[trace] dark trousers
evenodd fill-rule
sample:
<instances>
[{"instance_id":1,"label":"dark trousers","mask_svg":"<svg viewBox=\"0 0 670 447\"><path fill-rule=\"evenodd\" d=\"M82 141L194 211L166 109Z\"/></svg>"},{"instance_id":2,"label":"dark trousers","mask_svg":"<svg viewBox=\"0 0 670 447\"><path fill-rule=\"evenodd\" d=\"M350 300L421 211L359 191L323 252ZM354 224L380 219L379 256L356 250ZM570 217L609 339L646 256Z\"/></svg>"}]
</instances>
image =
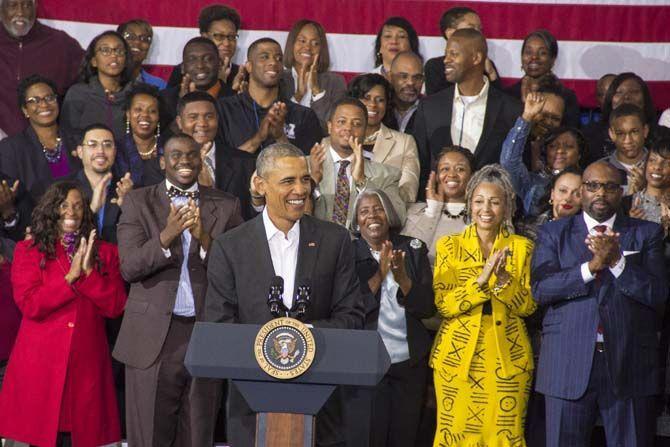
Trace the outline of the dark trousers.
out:
<instances>
[{"instance_id":1,"label":"dark trousers","mask_svg":"<svg viewBox=\"0 0 670 447\"><path fill-rule=\"evenodd\" d=\"M605 354L596 352L587 389L584 395L575 401L545 395L547 447L589 447L593 428L599 412L602 418L608 447L649 447L654 445L656 417L655 412L656 396L649 396L620 399L614 393L607 367Z\"/></svg>"},{"instance_id":2,"label":"dark trousers","mask_svg":"<svg viewBox=\"0 0 670 447\"><path fill-rule=\"evenodd\" d=\"M173 316L165 342L156 362L148 368L143 370L126 366L126 417L128 444L133 447L196 447L213 445L214 427L221 400L221 380L192 378L184 366L184 358L195 320Z\"/></svg>"},{"instance_id":3,"label":"dark trousers","mask_svg":"<svg viewBox=\"0 0 670 447\"><path fill-rule=\"evenodd\" d=\"M429 369L425 357L412 366L409 360L393 364L377 386L373 388L357 387L342 387L344 429L348 447L402 447L415 445Z\"/></svg>"}]
</instances>

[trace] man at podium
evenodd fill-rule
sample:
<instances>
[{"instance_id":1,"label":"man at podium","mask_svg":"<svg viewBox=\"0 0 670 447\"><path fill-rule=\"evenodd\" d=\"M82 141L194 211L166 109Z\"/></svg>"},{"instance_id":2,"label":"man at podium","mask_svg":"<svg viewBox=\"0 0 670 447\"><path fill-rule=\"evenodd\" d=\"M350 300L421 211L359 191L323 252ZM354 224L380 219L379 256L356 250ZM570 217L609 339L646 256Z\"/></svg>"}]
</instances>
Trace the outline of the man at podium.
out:
<instances>
[{"instance_id":1,"label":"man at podium","mask_svg":"<svg viewBox=\"0 0 670 447\"><path fill-rule=\"evenodd\" d=\"M277 143L265 148L257 158L255 188L265 199L266 206L260 215L216 239L212 246L208 268L208 286L205 315L206 321L228 323L264 324L274 317L267 304L269 289L279 275L283 280L282 314L294 317L294 295L300 287L307 286L311 289L311 299L302 319L307 324L322 328L361 329L363 324L362 298L354 265L353 249L349 233L341 226L305 215L305 203L311 193L310 175L307 162L301 150L288 143ZM235 447L251 447L254 443L255 416L237 390L230 389L228 440ZM344 445L338 407L329 401L317 416L317 445Z\"/></svg>"}]
</instances>

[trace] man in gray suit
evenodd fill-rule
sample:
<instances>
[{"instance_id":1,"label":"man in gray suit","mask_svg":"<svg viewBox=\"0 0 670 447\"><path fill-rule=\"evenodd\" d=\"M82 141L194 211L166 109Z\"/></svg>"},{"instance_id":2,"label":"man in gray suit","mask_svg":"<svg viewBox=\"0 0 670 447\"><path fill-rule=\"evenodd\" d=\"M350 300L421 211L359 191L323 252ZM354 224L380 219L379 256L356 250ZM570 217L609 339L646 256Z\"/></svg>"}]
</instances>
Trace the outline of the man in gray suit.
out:
<instances>
[{"instance_id":1,"label":"man in gray suit","mask_svg":"<svg viewBox=\"0 0 670 447\"><path fill-rule=\"evenodd\" d=\"M347 227L353 218L353 207L359 192L368 187L380 189L386 193L403 224L406 217L406 205L400 194L399 185L401 174L400 170L369 160L364 157L361 145L367 123L367 109L358 99L347 97L335 102L327 126L330 135L312 149L309 160L311 176L317 185L317 190L315 194L314 215L321 219L338 223Z\"/></svg>"},{"instance_id":2,"label":"man in gray suit","mask_svg":"<svg viewBox=\"0 0 670 447\"><path fill-rule=\"evenodd\" d=\"M214 426L220 399L220 382L206 379L191 379L183 363L194 322L203 319L205 294L207 285L206 266L213 239L242 222L239 200L231 195L198 185L197 180L201 167L200 146L187 134L177 134L167 141L160 162L166 174L166 182L132 191L125 196L117 232L122 275L131 285L122 325L113 354L115 358L126 365L126 415L128 444L134 447L151 447L155 446L196 447L213 445Z\"/></svg>"},{"instance_id":3,"label":"man in gray suit","mask_svg":"<svg viewBox=\"0 0 670 447\"><path fill-rule=\"evenodd\" d=\"M284 282L283 301L287 308L292 308L294 294L300 285L311 285L311 302L303 321L316 327L353 329L362 328L363 320L361 294L354 266L353 249L349 234L343 227L305 215L305 203L310 193L311 180L306 159L299 149L287 143L278 143L270 146L262 151L257 160L257 176L254 180L256 190L265 197L266 206L260 215L216 239L213 244L209 261L208 276L209 283L206 300L206 321L264 324L273 318L265 302L272 279L277 275L282 277ZM236 447L253 446L255 417L237 391L231 387L228 426L228 441ZM317 445L342 445L341 430L329 404L317 416Z\"/></svg>"}]
</instances>

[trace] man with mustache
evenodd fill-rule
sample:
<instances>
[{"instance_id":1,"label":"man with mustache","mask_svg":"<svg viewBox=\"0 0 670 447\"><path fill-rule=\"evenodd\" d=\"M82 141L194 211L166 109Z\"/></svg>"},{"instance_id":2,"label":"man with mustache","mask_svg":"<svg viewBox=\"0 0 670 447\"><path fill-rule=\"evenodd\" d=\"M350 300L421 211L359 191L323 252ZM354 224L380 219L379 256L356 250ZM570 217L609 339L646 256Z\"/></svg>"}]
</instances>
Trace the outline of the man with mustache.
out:
<instances>
[{"instance_id":1,"label":"man with mustache","mask_svg":"<svg viewBox=\"0 0 670 447\"><path fill-rule=\"evenodd\" d=\"M392 121L390 127L401 132L412 134L414 119L414 115L418 105L423 85L424 79L423 67L421 57L410 51L398 53L391 64L390 75L390 81L395 94L393 103L391 109L392 114L387 112Z\"/></svg>"},{"instance_id":2,"label":"man with mustache","mask_svg":"<svg viewBox=\"0 0 670 447\"><path fill-rule=\"evenodd\" d=\"M203 321L206 287L206 268L213 239L242 222L239 200L229 194L199 185L197 181L202 164L199 144L189 135L178 133L166 142L160 162L167 179L159 184L132 191L126 195L118 228L119 248L122 275L131 285L122 325L113 354L115 358L126 365L126 420L129 445L137 447L168 446L184 447L213 445L214 426L221 396L220 382L190 377L184 365L186 350L195 321Z\"/></svg>"},{"instance_id":3,"label":"man with mustache","mask_svg":"<svg viewBox=\"0 0 670 447\"><path fill-rule=\"evenodd\" d=\"M0 5L0 53L2 57L0 63L0 127L9 136L19 133L26 125L26 121L16 103L16 94L19 81L27 74L37 73L56 82L60 96L77 80L80 62L84 53L79 43L65 32L47 26L36 20L36 0L1 0Z\"/></svg>"},{"instance_id":4,"label":"man with mustache","mask_svg":"<svg viewBox=\"0 0 670 447\"><path fill-rule=\"evenodd\" d=\"M318 118L312 110L290 100L280 88L280 81L283 68L283 56L281 47L278 42L270 38L262 38L253 42L248 48L247 59L244 68L248 74L248 88L246 92L220 100L219 132L227 146L252 154L257 154L263 148L273 143L284 143L289 142L308 154L314 144L322 138L323 134Z\"/></svg>"},{"instance_id":5,"label":"man with mustache","mask_svg":"<svg viewBox=\"0 0 670 447\"><path fill-rule=\"evenodd\" d=\"M547 447L588 447L590 443L592 429L599 413L603 422L608 445L654 446L655 425L655 397L660 391L659 351L657 334L667 298L667 280L664 262L662 228L657 224L632 218L618 212L622 196L621 173L610 164L600 161L589 166L583 174L582 193L582 214L549 222L540 228L532 261L531 283L533 298L544 308L543 337L536 380L536 390L545 395L546 413Z\"/></svg>"},{"instance_id":6,"label":"man with mustache","mask_svg":"<svg viewBox=\"0 0 670 447\"><path fill-rule=\"evenodd\" d=\"M448 39L445 54L445 77L454 85L422 100L416 112L413 134L416 140L421 166L421 171L419 192L424 194L432 160L446 146L458 145L466 148L473 152L475 160L475 170L485 165L499 162L502 142L516 119L522 113L519 101L490 86L490 82L485 75L485 65L488 52L486 40L480 32L474 29L466 28L457 30Z\"/></svg>"}]
</instances>

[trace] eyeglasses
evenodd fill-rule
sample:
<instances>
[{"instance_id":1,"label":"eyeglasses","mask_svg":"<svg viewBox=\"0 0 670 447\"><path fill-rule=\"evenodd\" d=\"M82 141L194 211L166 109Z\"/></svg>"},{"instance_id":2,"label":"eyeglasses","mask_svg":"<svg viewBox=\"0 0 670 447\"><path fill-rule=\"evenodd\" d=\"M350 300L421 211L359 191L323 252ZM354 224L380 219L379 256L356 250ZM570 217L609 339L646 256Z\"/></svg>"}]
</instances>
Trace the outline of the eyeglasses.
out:
<instances>
[{"instance_id":1,"label":"eyeglasses","mask_svg":"<svg viewBox=\"0 0 670 447\"><path fill-rule=\"evenodd\" d=\"M124 32L123 36L126 40L131 42L135 41L139 41L145 43L151 43L153 39L151 35L137 35L133 33L128 32Z\"/></svg>"},{"instance_id":2,"label":"eyeglasses","mask_svg":"<svg viewBox=\"0 0 670 447\"><path fill-rule=\"evenodd\" d=\"M121 56L125 56L126 52L124 48L120 47L115 48L105 47L101 47L96 50L96 52L103 55L104 56L108 57L112 55Z\"/></svg>"},{"instance_id":3,"label":"eyeglasses","mask_svg":"<svg viewBox=\"0 0 670 447\"><path fill-rule=\"evenodd\" d=\"M582 184L588 192L594 193L603 188L605 192L612 193L620 190L621 186L620 184L612 182L605 183L593 181L583 182Z\"/></svg>"},{"instance_id":4,"label":"eyeglasses","mask_svg":"<svg viewBox=\"0 0 670 447\"><path fill-rule=\"evenodd\" d=\"M54 104L57 100L57 95L53 94L42 97L36 96L26 98L25 103L32 106L37 106L41 103L48 104Z\"/></svg>"},{"instance_id":5,"label":"eyeglasses","mask_svg":"<svg viewBox=\"0 0 670 447\"><path fill-rule=\"evenodd\" d=\"M231 43L233 43L237 41L240 35L236 34L229 34L215 33L211 33L213 34L209 34L212 40L219 42L227 41Z\"/></svg>"},{"instance_id":6,"label":"eyeglasses","mask_svg":"<svg viewBox=\"0 0 670 447\"><path fill-rule=\"evenodd\" d=\"M107 150L115 148L115 144L113 140L104 140L100 141L94 140L89 140L84 143L84 144L87 148L93 150L99 148L97 147L102 147L102 148Z\"/></svg>"}]
</instances>

